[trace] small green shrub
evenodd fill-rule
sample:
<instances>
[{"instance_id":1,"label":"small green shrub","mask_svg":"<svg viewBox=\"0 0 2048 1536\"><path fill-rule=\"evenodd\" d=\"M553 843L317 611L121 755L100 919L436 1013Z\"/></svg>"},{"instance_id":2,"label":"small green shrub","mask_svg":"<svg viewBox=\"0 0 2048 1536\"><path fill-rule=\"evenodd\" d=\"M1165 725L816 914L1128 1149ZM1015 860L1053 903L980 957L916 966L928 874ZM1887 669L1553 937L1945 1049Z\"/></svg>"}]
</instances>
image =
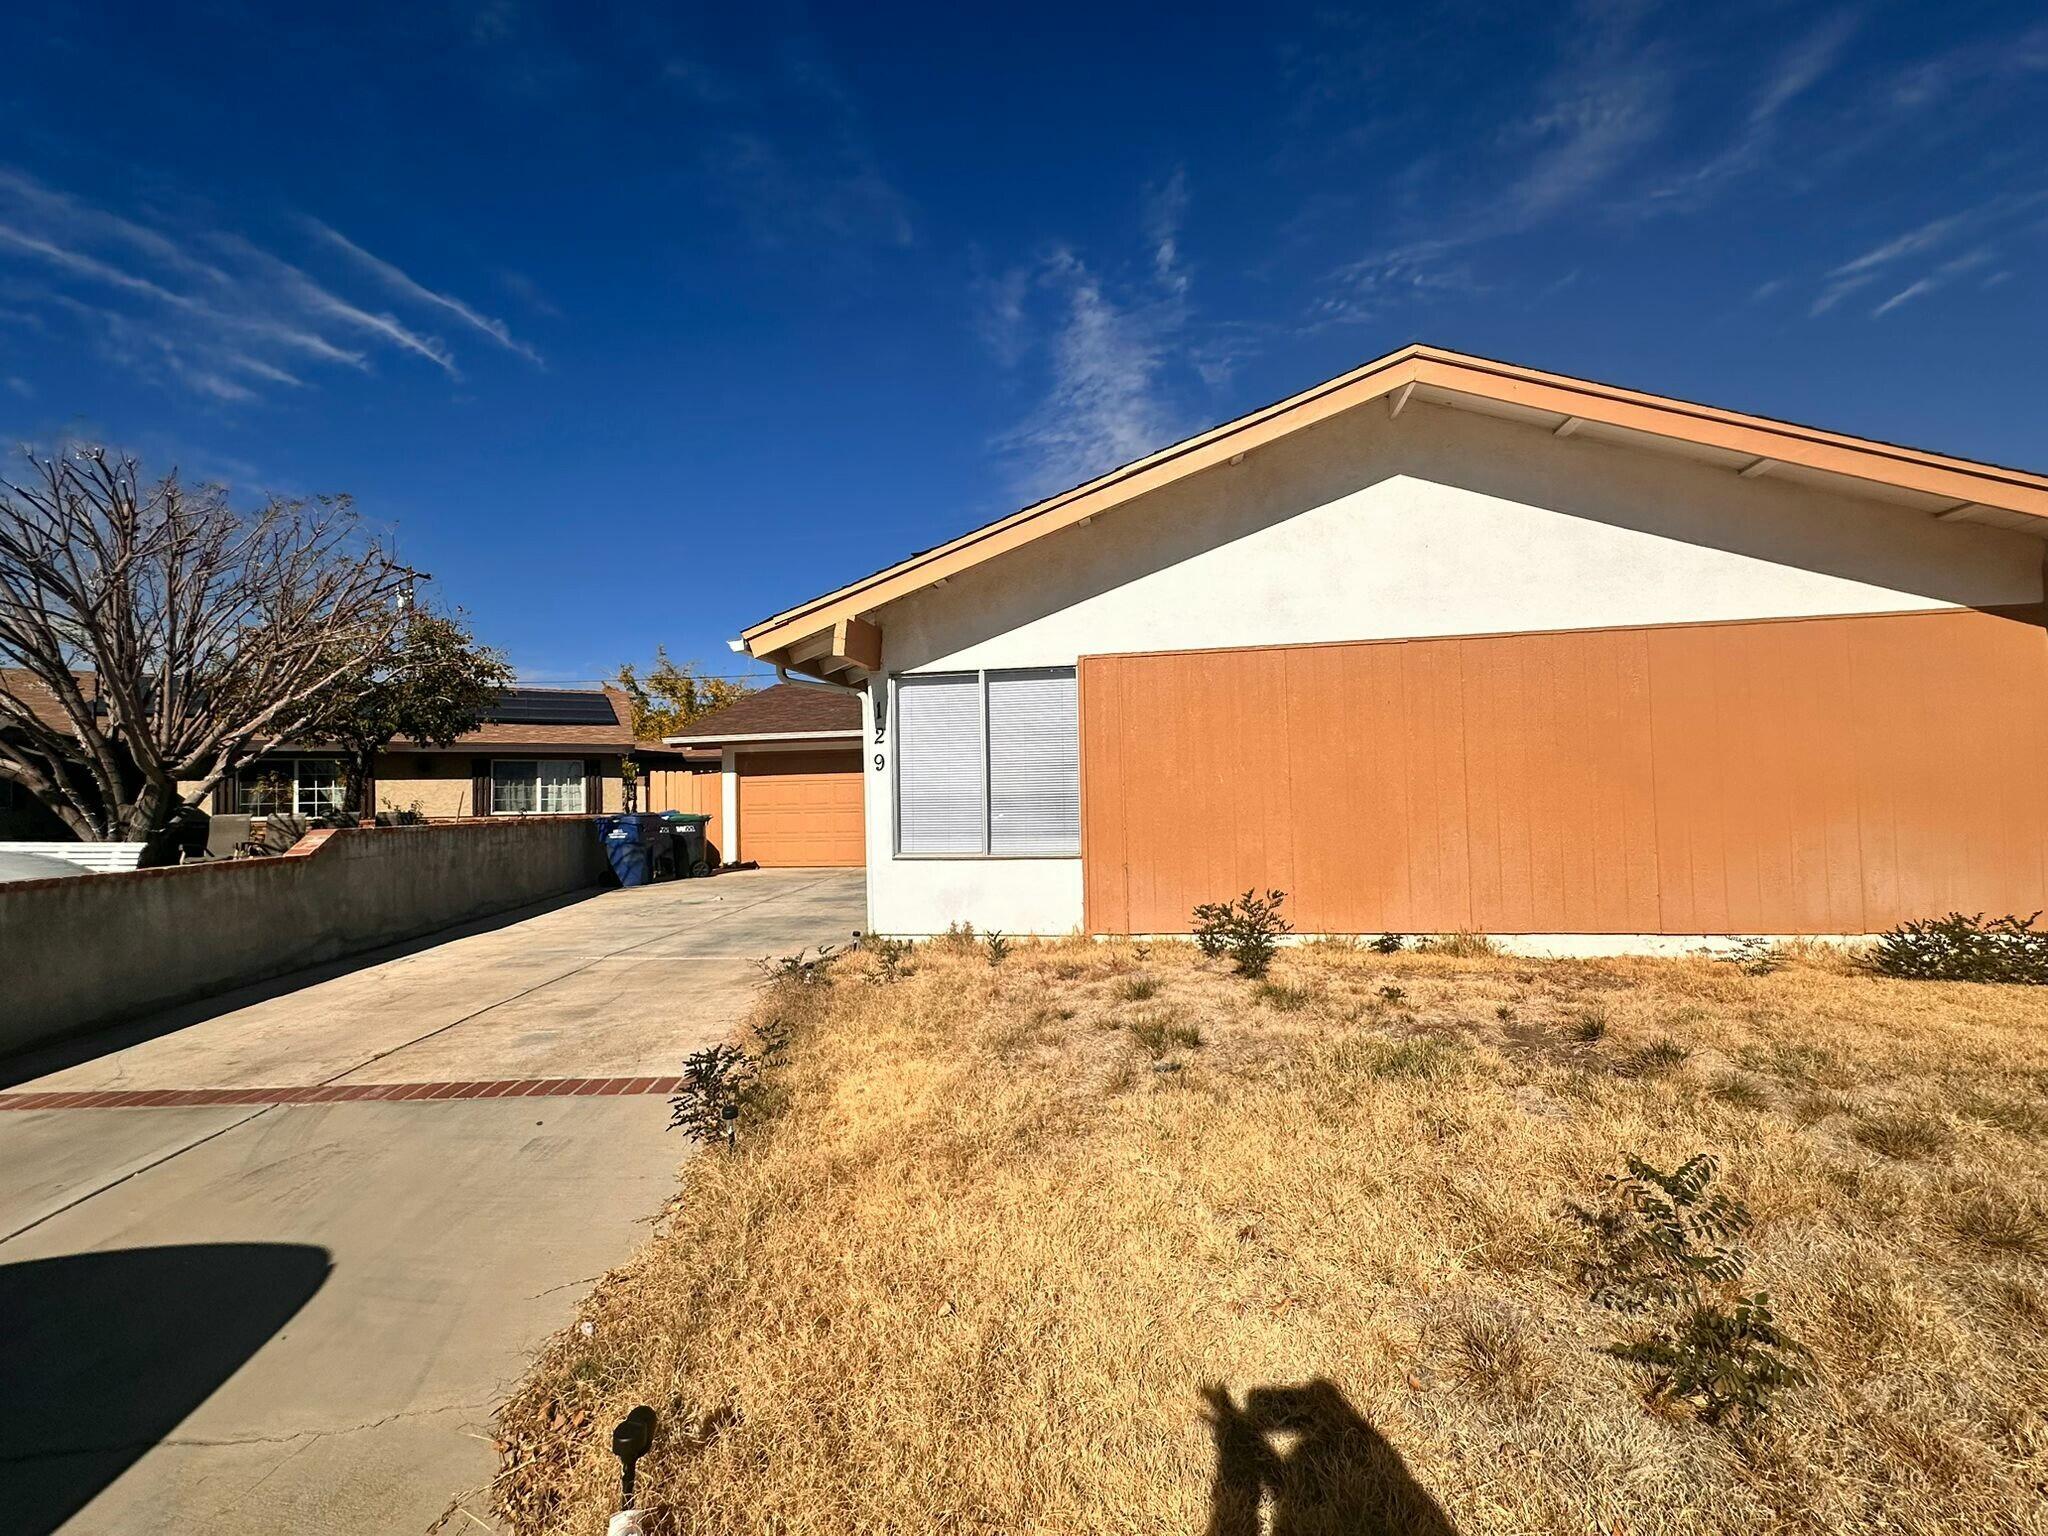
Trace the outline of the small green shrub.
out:
<instances>
[{"instance_id":1,"label":"small green shrub","mask_svg":"<svg viewBox=\"0 0 2048 1536\"><path fill-rule=\"evenodd\" d=\"M800 950L792 954L775 957L765 957L756 964L772 984L805 987L829 985L831 979L828 967L836 952L836 945L819 945L814 955L809 950Z\"/></svg>"},{"instance_id":2,"label":"small green shrub","mask_svg":"<svg viewBox=\"0 0 2048 1536\"><path fill-rule=\"evenodd\" d=\"M1407 995L1404 988L1397 985L1389 984L1379 987L1378 995L1381 1000L1390 1005L1398 1005L1405 1001Z\"/></svg>"},{"instance_id":3,"label":"small green shrub","mask_svg":"<svg viewBox=\"0 0 2048 1536\"><path fill-rule=\"evenodd\" d=\"M1638 1320L1628 1336L1606 1346L1607 1353L1649 1372L1651 1398L1690 1402L1704 1422L1743 1431L1767 1414L1777 1393L1810 1380L1810 1353L1779 1329L1765 1293L1738 1290L1748 1264L1738 1242L1752 1219L1742 1202L1710 1187L1719 1169L1715 1158L1702 1152L1667 1174L1633 1154L1625 1159L1626 1173L1604 1177L1601 1196L1591 1208L1568 1203L1567 1210L1587 1234L1588 1246L1579 1271L1594 1303Z\"/></svg>"},{"instance_id":4,"label":"small green shrub","mask_svg":"<svg viewBox=\"0 0 2048 1536\"><path fill-rule=\"evenodd\" d=\"M1012 951L1012 945L1006 936L999 931L992 931L985 937L984 948L991 968L1000 966Z\"/></svg>"},{"instance_id":5,"label":"small green shrub","mask_svg":"<svg viewBox=\"0 0 2048 1536\"><path fill-rule=\"evenodd\" d=\"M1607 1353L1651 1373L1651 1397L1693 1403L1705 1423L1742 1431L1767 1414L1777 1393L1811 1380L1810 1353L1779 1328L1766 1293L1758 1292L1726 1303L1702 1297L1686 1303L1669 1325L1608 1346Z\"/></svg>"},{"instance_id":6,"label":"small green shrub","mask_svg":"<svg viewBox=\"0 0 2048 1536\"><path fill-rule=\"evenodd\" d=\"M885 938L864 941L863 946L876 956L877 967L869 976L870 984L881 985L893 984L905 974L904 965L911 957L914 947L912 940Z\"/></svg>"},{"instance_id":7,"label":"small green shrub","mask_svg":"<svg viewBox=\"0 0 2048 1536\"><path fill-rule=\"evenodd\" d=\"M2042 914L2038 911L2025 918L2012 915L1990 918L1953 912L1940 919L1908 922L1882 935L1867 959L1872 969L1883 975L1911 979L1944 980L2048 985L2048 934L2033 927Z\"/></svg>"},{"instance_id":8,"label":"small green shrub","mask_svg":"<svg viewBox=\"0 0 2048 1536\"><path fill-rule=\"evenodd\" d=\"M759 1065L747 1053L731 1043L720 1043L694 1053L685 1060L683 1078L676 1095L670 1100L671 1114L669 1129L682 1129L691 1141L703 1144L721 1140L733 1144L740 1117L756 1098L760 1085Z\"/></svg>"},{"instance_id":9,"label":"small green shrub","mask_svg":"<svg viewBox=\"0 0 2048 1536\"><path fill-rule=\"evenodd\" d=\"M1251 889L1232 902L1202 904L1193 909L1192 928L1197 946L1205 956L1230 955L1237 974L1255 980L1263 979L1277 953L1279 938L1292 931L1292 925L1280 913L1287 893L1270 888L1261 896Z\"/></svg>"},{"instance_id":10,"label":"small green shrub","mask_svg":"<svg viewBox=\"0 0 2048 1536\"><path fill-rule=\"evenodd\" d=\"M1390 932L1380 934L1367 945L1374 952L1382 954L1392 954L1401 952L1406 944L1405 935Z\"/></svg>"}]
</instances>

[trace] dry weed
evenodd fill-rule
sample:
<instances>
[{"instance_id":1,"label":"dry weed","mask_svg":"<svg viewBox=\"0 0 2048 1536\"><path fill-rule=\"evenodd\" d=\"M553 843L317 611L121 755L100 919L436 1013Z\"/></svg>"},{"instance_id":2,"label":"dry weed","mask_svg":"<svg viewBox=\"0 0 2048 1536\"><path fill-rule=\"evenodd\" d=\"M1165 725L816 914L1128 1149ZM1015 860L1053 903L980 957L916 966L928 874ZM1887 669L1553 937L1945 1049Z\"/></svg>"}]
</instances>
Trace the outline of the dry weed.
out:
<instances>
[{"instance_id":1,"label":"dry weed","mask_svg":"<svg viewBox=\"0 0 2048 1536\"><path fill-rule=\"evenodd\" d=\"M2048 1375L2047 1142L2048 996L2035 989L1882 980L1791 945L1766 976L1706 959L1539 962L1482 953L1309 946L1284 954L1273 985L1310 991L1314 1005L1289 1008L1176 945L1019 944L998 970L965 939L925 946L891 986L847 984L875 961L855 956L831 986L769 992L763 1011L796 1017L775 1120L726 1154L692 1157L658 1236L597 1288L504 1408L496 1509L515 1536L599 1536L617 1488L608 1427L642 1400L662 1415L640 1487L662 1533L1197 1532L1269 1503L1273 1529L1501 1533L2040 1533L2048 1456L2040 1410ZM1783 1327L1814 1350L1816 1374L1746 1447L1642 1400L1637 1375L1599 1352L1612 1320L1588 1304L1560 1212L1633 1151L1665 1167L1704 1149L1754 1214L1748 1283L1770 1291Z\"/></svg>"}]
</instances>

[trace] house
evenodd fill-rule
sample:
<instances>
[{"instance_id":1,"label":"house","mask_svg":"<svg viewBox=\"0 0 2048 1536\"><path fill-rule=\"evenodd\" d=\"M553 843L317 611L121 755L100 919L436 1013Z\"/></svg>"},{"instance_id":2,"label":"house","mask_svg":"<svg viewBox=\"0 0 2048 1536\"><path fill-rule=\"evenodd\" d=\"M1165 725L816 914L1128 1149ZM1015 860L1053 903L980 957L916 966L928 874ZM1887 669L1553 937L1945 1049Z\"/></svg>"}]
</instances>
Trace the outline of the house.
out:
<instances>
[{"instance_id":1,"label":"house","mask_svg":"<svg viewBox=\"0 0 2048 1536\"><path fill-rule=\"evenodd\" d=\"M42 802L9 779L0 779L0 841L73 841L74 835L64 822ZM55 695L34 673L22 668L0 668L0 685L44 723L69 733L69 721ZM93 696L94 678L81 674L79 679L88 699Z\"/></svg>"},{"instance_id":2,"label":"house","mask_svg":"<svg viewBox=\"0 0 2048 1536\"><path fill-rule=\"evenodd\" d=\"M520 685L504 690L477 727L443 749L398 738L376 758L370 795L380 816L433 820L519 814L592 814L623 809L623 764L631 759L639 775L639 809L702 811L712 816L708 840L719 850L717 761L696 761L655 741L636 740L628 698L616 689L589 690ZM287 746L264 755L214 787L206 808L215 817L261 816L305 820L342 813L345 795L343 766L331 747ZM0 780L0 840L69 840L72 834L54 814L11 784ZM68 721L54 697L28 673L9 668L5 677L13 692L50 723L69 730ZM90 697L93 678L78 674Z\"/></svg>"},{"instance_id":3,"label":"house","mask_svg":"<svg viewBox=\"0 0 2048 1536\"><path fill-rule=\"evenodd\" d=\"M1671 948L1703 935L1861 934L1951 910L2026 913L2048 907L2048 811L2032 782L2048 748L2048 632L2042 627L2048 477L1413 345L763 620L734 644L762 661L851 688L860 700L870 926L882 934L931 934L958 920L1012 932L1178 932L1196 903L1277 886L1301 932L1490 932L1560 949Z\"/></svg>"},{"instance_id":4,"label":"house","mask_svg":"<svg viewBox=\"0 0 2048 1536\"><path fill-rule=\"evenodd\" d=\"M373 798L379 814L412 814L428 820L478 816L532 814L591 814L622 809L622 762L630 756L643 772L688 771L688 764L658 743L635 740L628 698L620 691L519 686L506 689L477 726L444 748L397 739L377 757ZM343 801L343 769L332 751L314 747L281 749L258 760L215 788L213 814L278 814L305 817L338 813Z\"/></svg>"},{"instance_id":5,"label":"house","mask_svg":"<svg viewBox=\"0 0 2048 1536\"><path fill-rule=\"evenodd\" d=\"M859 698L843 687L789 681L755 691L692 722L686 733L665 737L665 745L687 753L690 761L716 770L719 777L719 821L726 860L770 867L861 867L865 861L866 837Z\"/></svg>"}]
</instances>

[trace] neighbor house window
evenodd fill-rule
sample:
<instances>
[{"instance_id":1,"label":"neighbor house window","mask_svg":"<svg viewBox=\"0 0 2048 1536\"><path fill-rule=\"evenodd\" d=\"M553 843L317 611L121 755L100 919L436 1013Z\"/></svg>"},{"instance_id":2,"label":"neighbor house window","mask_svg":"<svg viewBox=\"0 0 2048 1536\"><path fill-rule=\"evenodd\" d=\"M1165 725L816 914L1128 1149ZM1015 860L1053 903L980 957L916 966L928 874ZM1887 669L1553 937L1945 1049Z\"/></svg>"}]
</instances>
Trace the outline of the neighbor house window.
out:
<instances>
[{"instance_id":1,"label":"neighbor house window","mask_svg":"<svg viewBox=\"0 0 2048 1536\"><path fill-rule=\"evenodd\" d=\"M323 758L281 758L264 760L241 770L237 780L237 810L252 815L290 815L308 819L339 814L344 810L345 786L340 762Z\"/></svg>"},{"instance_id":2,"label":"neighbor house window","mask_svg":"<svg viewBox=\"0 0 2048 1536\"><path fill-rule=\"evenodd\" d=\"M896 683L898 853L907 854L1073 855L1079 852L1077 677L1071 667L902 677Z\"/></svg>"},{"instance_id":3,"label":"neighbor house window","mask_svg":"<svg viewBox=\"0 0 2048 1536\"><path fill-rule=\"evenodd\" d=\"M493 760L491 814L506 815L533 814L582 814L585 810L585 769L582 760Z\"/></svg>"}]
</instances>

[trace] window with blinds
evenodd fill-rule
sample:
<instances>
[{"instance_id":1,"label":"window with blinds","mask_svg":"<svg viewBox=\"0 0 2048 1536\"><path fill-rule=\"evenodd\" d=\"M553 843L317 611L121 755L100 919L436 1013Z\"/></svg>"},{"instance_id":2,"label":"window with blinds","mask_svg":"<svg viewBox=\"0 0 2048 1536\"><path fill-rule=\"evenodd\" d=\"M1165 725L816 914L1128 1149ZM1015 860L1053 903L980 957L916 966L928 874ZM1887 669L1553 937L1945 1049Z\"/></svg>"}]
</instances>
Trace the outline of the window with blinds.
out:
<instances>
[{"instance_id":1,"label":"window with blinds","mask_svg":"<svg viewBox=\"0 0 2048 1536\"><path fill-rule=\"evenodd\" d=\"M1050 670L989 673L986 680L989 783L989 851L996 854L1073 854L1079 851L1077 682L1073 670Z\"/></svg>"},{"instance_id":2,"label":"window with blinds","mask_svg":"<svg viewBox=\"0 0 2048 1536\"><path fill-rule=\"evenodd\" d=\"M898 851L905 854L978 853L985 851L986 815L980 675L970 674L905 677L897 682L898 773Z\"/></svg>"},{"instance_id":3,"label":"window with blinds","mask_svg":"<svg viewBox=\"0 0 2048 1536\"><path fill-rule=\"evenodd\" d=\"M897 851L902 854L1072 855L1079 852L1077 685L1073 668L902 677L896 682L897 788Z\"/></svg>"}]
</instances>

